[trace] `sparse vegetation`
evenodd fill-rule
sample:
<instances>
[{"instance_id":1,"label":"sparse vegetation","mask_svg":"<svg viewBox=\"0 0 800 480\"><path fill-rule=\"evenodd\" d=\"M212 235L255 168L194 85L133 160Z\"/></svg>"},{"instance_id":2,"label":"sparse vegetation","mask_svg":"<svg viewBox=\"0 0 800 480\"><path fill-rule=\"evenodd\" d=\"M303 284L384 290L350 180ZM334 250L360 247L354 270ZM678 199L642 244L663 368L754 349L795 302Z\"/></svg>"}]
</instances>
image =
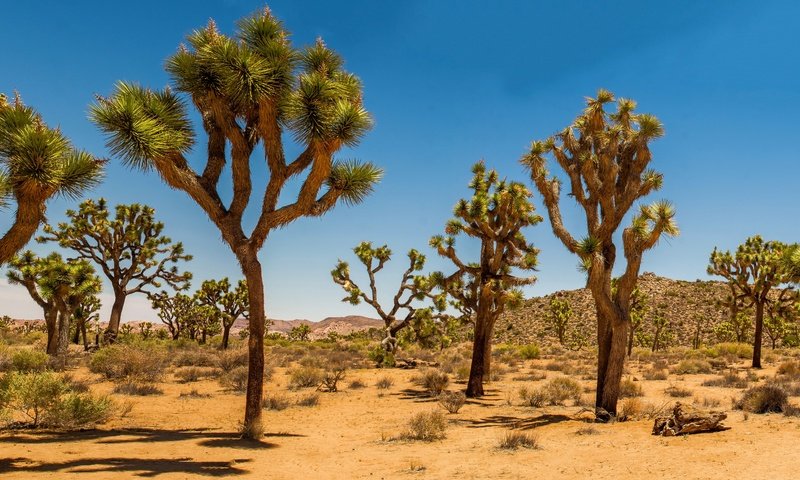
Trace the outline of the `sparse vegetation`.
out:
<instances>
[{"instance_id":1,"label":"sparse vegetation","mask_svg":"<svg viewBox=\"0 0 800 480\"><path fill-rule=\"evenodd\" d=\"M783 412L786 408L788 404L788 396L786 391L780 386L776 384L764 384L746 390L740 399L735 403L735 407L746 412L756 413L760 414L773 412L778 413Z\"/></svg>"},{"instance_id":2,"label":"sparse vegetation","mask_svg":"<svg viewBox=\"0 0 800 480\"><path fill-rule=\"evenodd\" d=\"M466 397L464 393L459 391L443 391L438 398L439 404L451 414L456 414L462 408L466 401Z\"/></svg>"},{"instance_id":3,"label":"sparse vegetation","mask_svg":"<svg viewBox=\"0 0 800 480\"><path fill-rule=\"evenodd\" d=\"M432 411L428 412L420 412L412 416L408 423L407 428L400 438L408 440L416 440L429 442L446 438L446 433L447 421L443 413L439 411Z\"/></svg>"},{"instance_id":4,"label":"sparse vegetation","mask_svg":"<svg viewBox=\"0 0 800 480\"><path fill-rule=\"evenodd\" d=\"M520 448L537 449L539 448L539 443L536 435L518 431L510 431L505 433L498 443L498 448L506 450L516 450Z\"/></svg>"}]
</instances>

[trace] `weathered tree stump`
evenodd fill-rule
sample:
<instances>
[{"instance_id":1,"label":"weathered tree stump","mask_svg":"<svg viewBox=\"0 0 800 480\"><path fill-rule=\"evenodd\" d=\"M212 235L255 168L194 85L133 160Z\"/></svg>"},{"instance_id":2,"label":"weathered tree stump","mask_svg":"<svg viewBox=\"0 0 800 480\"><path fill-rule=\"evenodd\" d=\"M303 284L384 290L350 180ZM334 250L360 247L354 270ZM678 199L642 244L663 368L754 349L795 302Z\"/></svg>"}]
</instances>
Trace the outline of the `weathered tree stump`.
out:
<instances>
[{"instance_id":1,"label":"weathered tree stump","mask_svg":"<svg viewBox=\"0 0 800 480\"><path fill-rule=\"evenodd\" d=\"M672 436L706 432L713 432L726 430L730 428L722 424L722 421L727 418L727 414L722 412L708 412L677 402L674 408L671 416L659 417L655 419L652 435Z\"/></svg>"},{"instance_id":2,"label":"weathered tree stump","mask_svg":"<svg viewBox=\"0 0 800 480\"><path fill-rule=\"evenodd\" d=\"M403 369L414 369L420 367L438 367L440 363L436 362L432 362L419 359L409 358L405 359L397 359L395 362L395 367Z\"/></svg>"}]
</instances>

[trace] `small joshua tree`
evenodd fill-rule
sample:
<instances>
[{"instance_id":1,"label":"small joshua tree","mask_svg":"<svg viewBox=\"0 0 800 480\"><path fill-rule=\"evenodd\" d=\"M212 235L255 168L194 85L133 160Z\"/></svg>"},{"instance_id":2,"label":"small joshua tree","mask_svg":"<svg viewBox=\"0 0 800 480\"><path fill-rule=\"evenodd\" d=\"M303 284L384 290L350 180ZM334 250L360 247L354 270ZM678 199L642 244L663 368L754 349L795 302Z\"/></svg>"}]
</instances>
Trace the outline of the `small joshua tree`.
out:
<instances>
[{"instance_id":1,"label":"small joshua tree","mask_svg":"<svg viewBox=\"0 0 800 480\"><path fill-rule=\"evenodd\" d=\"M500 180L496 171L487 169L482 161L473 166L473 178L469 186L473 191L472 199L460 199L454 210L455 218L448 222L445 229L447 236L434 236L429 243L440 255L450 260L456 266L456 271L450 275L436 274L435 278L444 291L475 314L475 324L472 359L466 395L470 397L484 396L483 381L489 377L493 328L498 318L506 309L517 307L523 301L520 287L533 284L537 278L514 276L514 270L529 271L534 270L537 264L538 249L527 242L521 230L541 222L541 217L535 214L530 191L521 183ZM456 236L462 233L481 242L479 262L465 262L457 254L455 248Z\"/></svg>"},{"instance_id":2,"label":"small joshua tree","mask_svg":"<svg viewBox=\"0 0 800 480\"><path fill-rule=\"evenodd\" d=\"M764 315L766 306L770 300L770 294L773 289L790 281L790 275L782 261L787 245L776 241L764 241L761 236L757 235L747 239L744 243L739 246L734 255L728 251L722 252L715 248L710 257L709 264L707 271L711 275L719 275L726 279L732 289L738 293L734 294L748 301L755 308L755 329L752 368L761 368L761 349L763 341Z\"/></svg>"},{"instance_id":3,"label":"small joshua tree","mask_svg":"<svg viewBox=\"0 0 800 480\"><path fill-rule=\"evenodd\" d=\"M615 233L636 201L661 187L663 178L661 174L647 168L652 158L648 143L664 134L662 124L652 115L635 113L636 102L626 99L618 99L616 112L606 112L606 105L616 100L611 92L600 90L595 98L588 98L586 108L571 125L547 140L533 142L529 152L520 160L527 167L547 209L553 232L569 251L579 257L582 267L587 273L587 286L592 294L597 313L598 369L595 405L598 419L606 420L616 414L630 325L631 294L636 286L644 252L653 248L663 235L673 236L678 234L673 207L665 201L642 207L622 233L622 244L626 265L612 294L612 274L617 258ZM571 195L585 214L587 230L585 236L579 240L565 228L560 208L561 179L550 176L546 166L548 154L552 156L567 176Z\"/></svg>"},{"instance_id":4,"label":"small joshua tree","mask_svg":"<svg viewBox=\"0 0 800 480\"><path fill-rule=\"evenodd\" d=\"M229 343L230 331L235 321L240 317L248 317L248 304L247 285L245 280L240 280L232 291L230 282L227 277L220 280L210 280L204 281L195 296L199 304L208 306L217 310L221 324L222 336L221 349L228 349Z\"/></svg>"},{"instance_id":5,"label":"small joshua tree","mask_svg":"<svg viewBox=\"0 0 800 480\"><path fill-rule=\"evenodd\" d=\"M289 331L288 336L289 340L305 342L309 340L311 329L307 324L301 324L294 327Z\"/></svg>"},{"instance_id":6,"label":"small joshua tree","mask_svg":"<svg viewBox=\"0 0 800 480\"><path fill-rule=\"evenodd\" d=\"M49 128L35 110L24 104L17 94L10 104L6 95L0 94L0 207L5 207L10 199L14 198L17 208L11 227L0 238L0 265L5 264L28 243L45 219L47 201L57 195L78 198L102 179L104 161L99 160L85 152L74 148L59 128Z\"/></svg>"},{"instance_id":7,"label":"small joshua tree","mask_svg":"<svg viewBox=\"0 0 800 480\"><path fill-rule=\"evenodd\" d=\"M572 314L572 309L568 300L554 297L550 300L549 307L549 313L546 317L547 325L547 329L551 331L556 337L562 346L566 345L567 340L566 336Z\"/></svg>"},{"instance_id":8,"label":"small joshua tree","mask_svg":"<svg viewBox=\"0 0 800 480\"><path fill-rule=\"evenodd\" d=\"M264 360L263 341L266 325L262 271L258 254L271 231L283 227L304 216L320 217L341 201L351 205L361 203L373 189L383 173L372 164L334 161L334 155L344 147L356 145L371 127L371 119L363 105L361 80L344 69L343 59L319 40L314 45L300 50L292 45L282 24L267 8L240 21L234 38L221 33L213 22L189 35L187 41L166 63L175 89L151 90L132 83L119 83L110 98L99 98L91 110L92 119L108 136L108 146L129 165L145 170L155 169L166 184L187 193L214 223L239 263L247 282L249 302L249 365L243 436L258 439L261 429ZM252 197L255 175L252 169L257 144L262 143L265 172L257 175L266 184L256 210L257 220L248 234L243 217ZM197 137L186 108L188 103L198 110L207 143L207 158L202 170L195 170L187 157ZM304 175L295 198L281 205L283 188ZM284 141L293 136L301 153L293 160L287 161ZM226 167L230 167L232 195L220 189L230 183L219 182Z\"/></svg>"},{"instance_id":9,"label":"small joshua tree","mask_svg":"<svg viewBox=\"0 0 800 480\"><path fill-rule=\"evenodd\" d=\"M159 317L166 326L173 340L176 340L181 337L191 319L193 312L196 307L196 303L195 299L188 295L179 292L171 295L163 291L150 296L152 307L156 310Z\"/></svg>"},{"instance_id":10,"label":"small joshua tree","mask_svg":"<svg viewBox=\"0 0 800 480\"><path fill-rule=\"evenodd\" d=\"M82 336L84 349L88 351L89 347L88 331L90 326L97 325L99 318L99 312L101 305L100 299L96 296L87 296L78 306L73 313L74 330L73 343L78 344Z\"/></svg>"},{"instance_id":11,"label":"small joshua tree","mask_svg":"<svg viewBox=\"0 0 800 480\"><path fill-rule=\"evenodd\" d=\"M436 295L432 293L437 284L431 276L415 274L423 270L426 257L415 249L408 251L409 265L401 277L399 287L394 295L390 308L385 308L379 303L376 276L391 258L392 253L387 244L374 249L371 242L362 242L352 250L365 268L369 279L369 288L366 292L352 280L348 263L340 259L331 274L334 282L342 287L349 296L341 300L357 305L362 301L371 306L385 323L385 337L381 343L386 352L393 353L397 347L397 335L403 329L410 326L415 327L416 332L424 336L423 331L431 328L427 323L446 322L448 317L444 312L447 305L446 296L442 294ZM434 305L422 307L419 302L432 298Z\"/></svg>"},{"instance_id":12,"label":"small joshua tree","mask_svg":"<svg viewBox=\"0 0 800 480\"><path fill-rule=\"evenodd\" d=\"M631 294L630 307L631 324L628 339L628 348L627 353L629 357L632 353L634 344L634 340L637 332L641 327L649 307L647 303L646 296L636 286Z\"/></svg>"},{"instance_id":13,"label":"small joshua tree","mask_svg":"<svg viewBox=\"0 0 800 480\"><path fill-rule=\"evenodd\" d=\"M47 264L46 260L29 250L11 258L8 264L7 278L11 284L16 284L24 286L32 299L39 305L43 312L47 336L46 352L51 355L57 355L57 320L58 312L53 298L45 295L41 290L39 283L45 272Z\"/></svg>"},{"instance_id":14,"label":"small joshua tree","mask_svg":"<svg viewBox=\"0 0 800 480\"><path fill-rule=\"evenodd\" d=\"M125 302L128 296L137 293L151 294L151 288L159 288L163 283L177 289L187 288L191 277L190 272L179 272L176 263L191 260L191 256L185 254L182 243L172 243L170 238L162 235L164 224L155 220L155 212L151 207L139 204L117 205L113 219L105 199L87 200L82 203L77 211L68 209L69 222L63 222L54 227L48 224L44 228L45 234L37 239L42 242L52 241L77 253L77 257L96 263L111 283L114 298L105 340L111 344L117 335Z\"/></svg>"}]
</instances>

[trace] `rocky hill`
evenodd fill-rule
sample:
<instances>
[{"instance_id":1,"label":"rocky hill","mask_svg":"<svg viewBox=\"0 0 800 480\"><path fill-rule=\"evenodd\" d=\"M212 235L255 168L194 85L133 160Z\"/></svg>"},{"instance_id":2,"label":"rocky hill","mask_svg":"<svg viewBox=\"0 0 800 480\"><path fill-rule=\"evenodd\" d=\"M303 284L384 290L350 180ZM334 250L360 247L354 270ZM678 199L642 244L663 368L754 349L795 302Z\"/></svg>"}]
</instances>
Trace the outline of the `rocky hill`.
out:
<instances>
[{"instance_id":1,"label":"rocky hill","mask_svg":"<svg viewBox=\"0 0 800 480\"><path fill-rule=\"evenodd\" d=\"M272 323L269 327L269 331L283 333L287 333L293 328L303 324L308 325L311 330L310 336L312 339L325 337L330 333L334 332L341 335L345 335L357 331L383 327L383 322L377 319L355 315L340 317L328 317L318 322L303 319L287 320L270 319ZM246 319L240 319L234 324L233 331L237 332L248 325Z\"/></svg>"},{"instance_id":2,"label":"rocky hill","mask_svg":"<svg viewBox=\"0 0 800 480\"><path fill-rule=\"evenodd\" d=\"M727 288L726 283L715 281L694 281L674 280L658 276L652 273L645 273L640 276L639 289L645 296L649 308L642 327L645 334L654 329L652 319L655 312L661 312L668 322L668 339L670 344L690 346L699 329L700 342L715 342L713 331L714 327L727 319L728 311L717 303L726 296ZM495 331L498 341L513 343L549 343L557 340L545 330L550 300L555 297L568 300L573 312L571 326L590 343L595 343L596 316L590 291L585 289L559 291L549 295L527 299L522 307L514 311L505 313L498 321Z\"/></svg>"}]
</instances>

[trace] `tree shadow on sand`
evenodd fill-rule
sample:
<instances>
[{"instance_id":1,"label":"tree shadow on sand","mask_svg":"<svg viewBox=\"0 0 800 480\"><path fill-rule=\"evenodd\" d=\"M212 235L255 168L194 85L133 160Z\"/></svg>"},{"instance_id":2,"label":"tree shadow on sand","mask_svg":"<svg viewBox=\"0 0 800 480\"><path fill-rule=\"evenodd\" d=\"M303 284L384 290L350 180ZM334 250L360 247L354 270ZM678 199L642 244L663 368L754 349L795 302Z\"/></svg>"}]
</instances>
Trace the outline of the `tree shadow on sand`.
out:
<instances>
[{"instance_id":1,"label":"tree shadow on sand","mask_svg":"<svg viewBox=\"0 0 800 480\"><path fill-rule=\"evenodd\" d=\"M519 430L526 430L566 421L574 421L575 419L565 415L544 414L536 417L520 417L496 415L476 420L460 420L459 423L464 423L469 428L504 427Z\"/></svg>"},{"instance_id":2,"label":"tree shadow on sand","mask_svg":"<svg viewBox=\"0 0 800 480\"><path fill-rule=\"evenodd\" d=\"M238 464L250 462L250 459L237 459L229 461L196 461L189 458L169 458L147 459L117 457L113 458L87 458L58 462L43 462L39 463L25 458L12 458L0 459L0 473L31 472L31 478L35 478L33 474L69 473L73 474L107 472L120 473L131 473L139 477L151 478L162 474L177 473L214 477L233 476L249 473L246 469L240 468Z\"/></svg>"}]
</instances>

